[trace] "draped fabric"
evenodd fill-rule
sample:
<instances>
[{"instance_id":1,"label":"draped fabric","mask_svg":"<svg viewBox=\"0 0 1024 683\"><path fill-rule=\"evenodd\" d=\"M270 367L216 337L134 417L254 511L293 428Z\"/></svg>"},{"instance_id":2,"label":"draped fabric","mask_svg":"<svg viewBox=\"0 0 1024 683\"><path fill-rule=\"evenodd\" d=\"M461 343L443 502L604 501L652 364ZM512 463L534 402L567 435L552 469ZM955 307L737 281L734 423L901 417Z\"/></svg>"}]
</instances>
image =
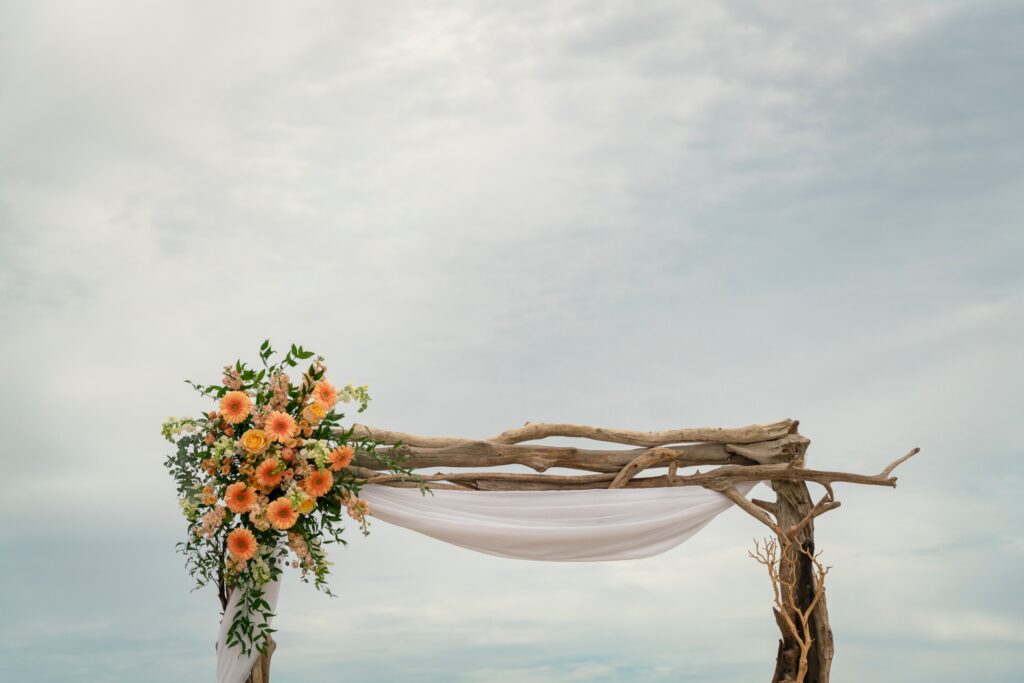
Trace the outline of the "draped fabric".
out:
<instances>
[{"instance_id":1,"label":"draped fabric","mask_svg":"<svg viewBox=\"0 0 1024 683\"><path fill-rule=\"evenodd\" d=\"M229 597L228 603L220 625L217 647L217 683L242 683L248 676L256 659L258 653L254 649L249 655L245 655L237 645L230 647L226 645L227 633L239 608L240 594L238 590L233 590ZM270 611L275 611L278 600L280 588L280 577L264 586L264 598L270 606Z\"/></svg>"},{"instance_id":2,"label":"draped fabric","mask_svg":"<svg viewBox=\"0 0 1024 683\"><path fill-rule=\"evenodd\" d=\"M643 489L532 491L515 492L439 490L424 495L418 490L368 484L359 495L368 503L372 517L461 547L501 557L545 561L598 561L639 559L662 553L687 540L733 503L723 495L700 487L672 487ZM256 655L243 656L237 647L226 648L226 634L238 606L237 595L233 592L221 624L218 646L218 683L243 683L252 666ZM265 587L267 603L275 610L280 586L279 580ZM757 482L738 482L735 487L746 496Z\"/></svg>"},{"instance_id":3,"label":"draped fabric","mask_svg":"<svg viewBox=\"0 0 1024 683\"><path fill-rule=\"evenodd\" d=\"M664 552L683 542L733 504L722 494L699 487L671 487L644 489L528 491L482 491L437 490L423 496L419 490L368 485L359 496L367 502L373 517L455 545L500 557L549 561L593 561L639 559ZM756 482L736 485L745 496Z\"/></svg>"}]
</instances>

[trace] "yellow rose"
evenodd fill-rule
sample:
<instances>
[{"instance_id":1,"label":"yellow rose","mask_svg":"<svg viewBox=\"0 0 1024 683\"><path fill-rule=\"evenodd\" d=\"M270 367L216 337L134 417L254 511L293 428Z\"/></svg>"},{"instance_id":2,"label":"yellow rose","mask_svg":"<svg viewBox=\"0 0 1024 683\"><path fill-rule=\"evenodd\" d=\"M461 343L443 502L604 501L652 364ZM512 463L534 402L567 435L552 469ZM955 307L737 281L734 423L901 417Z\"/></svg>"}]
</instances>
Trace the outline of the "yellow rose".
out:
<instances>
[{"instance_id":1,"label":"yellow rose","mask_svg":"<svg viewBox=\"0 0 1024 683\"><path fill-rule=\"evenodd\" d=\"M309 514L315 509L316 505L315 499L311 498L306 498L299 504L298 509L299 513L304 514Z\"/></svg>"},{"instance_id":2,"label":"yellow rose","mask_svg":"<svg viewBox=\"0 0 1024 683\"><path fill-rule=\"evenodd\" d=\"M264 452L269 446L271 441L266 432L260 429L248 429L242 436L240 440L241 447L248 452L254 454L258 454Z\"/></svg>"},{"instance_id":3,"label":"yellow rose","mask_svg":"<svg viewBox=\"0 0 1024 683\"><path fill-rule=\"evenodd\" d=\"M326 416L327 412L325 408L318 403L314 403L304 408L302 416L306 421L312 424L316 424Z\"/></svg>"}]
</instances>

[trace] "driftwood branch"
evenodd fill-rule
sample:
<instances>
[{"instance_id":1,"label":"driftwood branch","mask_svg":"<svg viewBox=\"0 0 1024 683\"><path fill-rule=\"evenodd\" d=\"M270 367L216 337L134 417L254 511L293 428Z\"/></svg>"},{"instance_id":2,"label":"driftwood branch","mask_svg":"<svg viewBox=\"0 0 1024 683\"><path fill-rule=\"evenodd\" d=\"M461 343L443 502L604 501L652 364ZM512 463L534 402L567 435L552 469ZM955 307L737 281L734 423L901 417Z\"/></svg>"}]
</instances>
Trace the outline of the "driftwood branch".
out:
<instances>
[{"instance_id":1,"label":"driftwood branch","mask_svg":"<svg viewBox=\"0 0 1024 683\"><path fill-rule=\"evenodd\" d=\"M826 494L811 510L804 518L787 530L787 535L791 536L795 535L810 523L816 517L824 513L837 508L841 506L841 502L832 499L831 494Z\"/></svg>"},{"instance_id":2,"label":"driftwood branch","mask_svg":"<svg viewBox=\"0 0 1024 683\"><path fill-rule=\"evenodd\" d=\"M501 444L514 444L553 437L565 437L582 438L606 442L648 447L694 442L703 442L729 444L744 444L775 440L795 432L798 422L789 419L769 424L758 424L734 428L689 428L658 431L639 431L596 427L572 424L526 423L523 427L508 430L491 439L476 440L457 437L432 437L394 431L357 424L353 426L355 438L368 437L382 443L392 445L400 443L415 447L440 448L483 441Z\"/></svg>"},{"instance_id":3,"label":"driftwood branch","mask_svg":"<svg viewBox=\"0 0 1024 683\"><path fill-rule=\"evenodd\" d=\"M651 488L673 486L701 486L719 491L737 481L768 481L779 480L813 482L828 486L836 482L895 487L896 481L888 467L880 474L872 475L845 472L792 468L785 465L727 465L705 472L688 475L635 477L633 471L582 475L557 475L501 472L457 472L417 475L418 479L427 482L449 482L483 490L536 490L611 488L617 479L623 488ZM405 475L377 474L372 470L360 467L354 471L359 475L375 474L367 477L367 483L387 484L410 480Z\"/></svg>"},{"instance_id":4,"label":"driftwood branch","mask_svg":"<svg viewBox=\"0 0 1024 683\"><path fill-rule=\"evenodd\" d=\"M783 533L778 524L767 514L752 503L736 489L730 485L717 490L728 498L739 507L779 535Z\"/></svg>"},{"instance_id":5,"label":"driftwood branch","mask_svg":"<svg viewBox=\"0 0 1024 683\"><path fill-rule=\"evenodd\" d=\"M812 591L808 604L798 604L796 585L798 581L794 565L785 564L782 559L790 550L789 542L766 539L762 542L755 540L755 550L749 553L750 557L766 567L772 584L775 618L783 632L798 645L798 661L794 676L785 678L788 683L804 683L809 669L809 653L814 642L811 623L815 610L824 598L825 579L831 567L822 564L816 554L800 546L798 552L808 558L813 568Z\"/></svg>"},{"instance_id":6,"label":"driftwood branch","mask_svg":"<svg viewBox=\"0 0 1024 683\"><path fill-rule=\"evenodd\" d=\"M734 464L739 465L788 463L800 458L810 441L798 434L789 434L780 438L741 446L711 442L679 445L610 450L536 444L508 444L490 440L454 440L444 437L446 444L428 447L414 445L408 442L379 449L380 454L402 458L406 466L415 469L446 467L487 467L522 465L540 472L556 467L596 472L618 472L635 460L655 452L663 453L670 450L677 454L670 460L681 467ZM356 465L372 469L387 469L378 459L367 453L360 453L355 460ZM431 437L410 435L416 443L431 442ZM398 433L387 432L389 439Z\"/></svg>"}]
</instances>

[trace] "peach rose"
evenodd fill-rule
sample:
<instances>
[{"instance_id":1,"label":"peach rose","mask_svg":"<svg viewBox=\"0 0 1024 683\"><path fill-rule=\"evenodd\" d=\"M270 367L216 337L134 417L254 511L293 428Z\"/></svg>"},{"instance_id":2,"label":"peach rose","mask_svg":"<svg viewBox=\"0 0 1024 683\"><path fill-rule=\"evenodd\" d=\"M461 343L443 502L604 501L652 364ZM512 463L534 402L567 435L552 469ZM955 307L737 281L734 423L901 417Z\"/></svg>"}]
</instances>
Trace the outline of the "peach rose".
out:
<instances>
[{"instance_id":1,"label":"peach rose","mask_svg":"<svg viewBox=\"0 0 1024 683\"><path fill-rule=\"evenodd\" d=\"M302 417L310 424L316 424L326 416L327 412L325 407L318 403L312 403L305 408L302 413Z\"/></svg>"},{"instance_id":2,"label":"peach rose","mask_svg":"<svg viewBox=\"0 0 1024 683\"><path fill-rule=\"evenodd\" d=\"M248 429L242 436L240 440L241 447L249 453L254 454L259 454L265 452L270 445L271 440L268 434L264 431L260 429Z\"/></svg>"}]
</instances>

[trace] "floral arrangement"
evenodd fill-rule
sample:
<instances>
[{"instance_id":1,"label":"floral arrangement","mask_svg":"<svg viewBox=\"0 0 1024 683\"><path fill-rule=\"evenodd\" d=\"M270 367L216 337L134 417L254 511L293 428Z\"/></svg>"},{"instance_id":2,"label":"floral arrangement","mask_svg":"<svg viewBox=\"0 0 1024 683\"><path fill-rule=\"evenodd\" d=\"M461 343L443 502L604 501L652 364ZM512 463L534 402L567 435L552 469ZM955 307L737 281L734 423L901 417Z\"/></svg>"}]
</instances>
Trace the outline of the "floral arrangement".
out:
<instances>
[{"instance_id":1,"label":"floral arrangement","mask_svg":"<svg viewBox=\"0 0 1024 683\"><path fill-rule=\"evenodd\" d=\"M223 609L232 590L241 591L240 609L229 629L227 645L238 645L246 655L255 648L264 653L271 630L266 621L272 616L262 587L279 576L287 565L301 571L302 579L331 596L326 580L332 563L327 558L324 545L344 542L342 509L367 534L367 506L358 496L362 482L350 465L357 454L369 454L391 472L409 474L391 449L378 451L379 444L340 426L344 415L336 410L338 402L356 404L362 413L371 401L366 386L347 385L339 390L327 380L323 358L316 356L296 384L286 372L315 354L293 344L281 362L269 363L275 352L267 340L260 347L261 368L254 369L239 361L225 367L221 383L206 386L187 381L203 396L218 401L215 409L198 418L168 418L161 434L178 448L164 463L176 480L181 509L188 523L188 538L177 546L198 586L216 584Z\"/></svg>"}]
</instances>

